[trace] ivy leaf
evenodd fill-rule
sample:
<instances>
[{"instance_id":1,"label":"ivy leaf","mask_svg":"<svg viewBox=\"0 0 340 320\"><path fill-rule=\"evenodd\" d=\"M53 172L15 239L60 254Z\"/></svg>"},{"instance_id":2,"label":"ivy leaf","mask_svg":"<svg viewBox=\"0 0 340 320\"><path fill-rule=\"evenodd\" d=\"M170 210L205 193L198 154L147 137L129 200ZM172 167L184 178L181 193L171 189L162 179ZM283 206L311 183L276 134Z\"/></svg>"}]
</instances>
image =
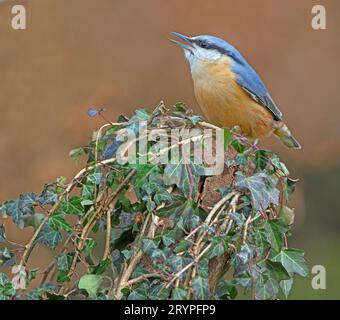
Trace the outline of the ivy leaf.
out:
<instances>
[{"instance_id":1,"label":"ivy leaf","mask_svg":"<svg viewBox=\"0 0 340 320\"><path fill-rule=\"evenodd\" d=\"M177 246L174 251L176 252L174 253L179 253L185 251L186 251L191 247L192 243L190 241L183 239L185 240L181 240L179 244Z\"/></svg>"},{"instance_id":2,"label":"ivy leaf","mask_svg":"<svg viewBox=\"0 0 340 320\"><path fill-rule=\"evenodd\" d=\"M75 253L61 253L56 257L56 261L58 270L63 271L69 271L70 268L73 260L74 254Z\"/></svg>"},{"instance_id":3,"label":"ivy leaf","mask_svg":"<svg viewBox=\"0 0 340 320\"><path fill-rule=\"evenodd\" d=\"M69 197L68 201L64 202L62 206L62 211L67 214L71 214L79 216L81 216L84 214L84 210L82 200L79 196L74 196L70 198Z\"/></svg>"},{"instance_id":4,"label":"ivy leaf","mask_svg":"<svg viewBox=\"0 0 340 320\"><path fill-rule=\"evenodd\" d=\"M175 272L179 272L182 268L183 270L184 264L184 260L182 256L179 256L175 255L168 258L166 262L167 265L170 266L174 273Z\"/></svg>"},{"instance_id":5,"label":"ivy leaf","mask_svg":"<svg viewBox=\"0 0 340 320\"><path fill-rule=\"evenodd\" d=\"M209 252L209 258L218 257L222 255L226 250L226 246L225 243L220 240L221 241L217 241L217 242Z\"/></svg>"},{"instance_id":6,"label":"ivy leaf","mask_svg":"<svg viewBox=\"0 0 340 320\"><path fill-rule=\"evenodd\" d=\"M230 144L232 140L232 135L230 129L226 128L223 128L224 145L224 149L227 150L227 149Z\"/></svg>"},{"instance_id":7,"label":"ivy leaf","mask_svg":"<svg viewBox=\"0 0 340 320\"><path fill-rule=\"evenodd\" d=\"M163 282L159 282L158 284L157 280L154 280L155 284L151 283L149 292L148 299L153 300L165 300L169 299L171 288L165 288L163 287L164 283Z\"/></svg>"},{"instance_id":8,"label":"ivy leaf","mask_svg":"<svg viewBox=\"0 0 340 320\"><path fill-rule=\"evenodd\" d=\"M266 279L266 277L262 276L261 276L257 279L256 284L256 288L255 297L258 299L263 300L275 298L277 296L279 289L279 283L273 278Z\"/></svg>"},{"instance_id":9,"label":"ivy leaf","mask_svg":"<svg viewBox=\"0 0 340 320\"><path fill-rule=\"evenodd\" d=\"M179 116L183 116L187 110L187 109L186 105L182 102L177 102L175 105L175 114L176 112Z\"/></svg>"},{"instance_id":10,"label":"ivy leaf","mask_svg":"<svg viewBox=\"0 0 340 320\"><path fill-rule=\"evenodd\" d=\"M87 181L93 184L94 185L99 185L101 183L102 179L102 173L98 170L93 170L93 172L87 176Z\"/></svg>"},{"instance_id":11,"label":"ivy leaf","mask_svg":"<svg viewBox=\"0 0 340 320\"><path fill-rule=\"evenodd\" d=\"M266 255L268 251L269 250L271 245L270 245L267 233L265 229L263 228L259 229L258 229L254 236L255 242L256 240L256 245L259 250L261 257L264 257L265 253Z\"/></svg>"},{"instance_id":12,"label":"ivy leaf","mask_svg":"<svg viewBox=\"0 0 340 320\"><path fill-rule=\"evenodd\" d=\"M153 164L138 164L140 165L136 165L135 167L137 171L135 178L134 186L138 188L142 187L145 182L147 178L154 170L158 170L158 166Z\"/></svg>"},{"instance_id":13,"label":"ivy leaf","mask_svg":"<svg viewBox=\"0 0 340 320\"><path fill-rule=\"evenodd\" d=\"M202 117L198 115L187 115L186 118L187 119L190 121L191 121L192 124L195 125L200 121L202 120Z\"/></svg>"},{"instance_id":14,"label":"ivy leaf","mask_svg":"<svg viewBox=\"0 0 340 320\"><path fill-rule=\"evenodd\" d=\"M255 152L255 159L254 161L257 169L264 170L266 167L269 160L268 157L269 152L265 150L259 150Z\"/></svg>"},{"instance_id":15,"label":"ivy leaf","mask_svg":"<svg viewBox=\"0 0 340 320\"><path fill-rule=\"evenodd\" d=\"M62 239L62 237L59 231L57 231L51 228L51 227L48 222L47 225L46 223L36 239L35 242L45 244L53 249L57 246Z\"/></svg>"},{"instance_id":16,"label":"ivy leaf","mask_svg":"<svg viewBox=\"0 0 340 320\"><path fill-rule=\"evenodd\" d=\"M78 288L86 290L86 291L91 299L93 299L97 298L97 293L102 284L103 280L103 277L99 275L98 275L89 274L82 276L78 284Z\"/></svg>"},{"instance_id":17,"label":"ivy leaf","mask_svg":"<svg viewBox=\"0 0 340 320\"><path fill-rule=\"evenodd\" d=\"M127 124L126 127L136 133L138 133L140 124L140 122L144 121L148 121L150 119L150 115L146 109L138 109L134 112L136 113L129 119Z\"/></svg>"},{"instance_id":18,"label":"ivy leaf","mask_svg":"<svg viewBox=\"0 0 340 320\"><path fill-rule=\"evenodd\" d=\"M32 206L36 204L37 202L37 196L34 192L30 192L26 194L21 196L20 199L22 207L23 206Z\"/></svg>"},{"instance_id":19,"label":"ivy leaf","mask_svg":"<svg viewBox=\"0 0 340 320\"><path fill-rule=\"evenodd\" d=\"M199 300L206 300L209 296L208 280L207 279L203 279L201 276L197 276L192 280L192 284L191 284L194 294L195 298Z\"/></svg>"},{"instance_id":20,"label":"ivy leaf","mask_svg":"<svg viewBox=\"0 0 340 320\"><path fill-rule=\"evenodd\" d=\"M192 161L188 164L183 164L183 157L178 164L170 164L172 163L167 164L164 170L164 183L167 185L175 185L183 192L184 196L188 197L192 197L197 191L197 187L200 176L204 174L204 168L200 166L193 163Z\"/></svg>"},{"instance_id":21,"label":"ivy leaf","mask_svg":"<svg viewBox=\"0 0 340 320\"><path fill-rule=\"evenodd\" d=\"M269 272L279 281L283 280L287 280L291 278L290 274L289 274L280 262L275 262L268 260L266 262L266 266Z\"/></svg>"},{"instance_id":22,"label":"ivy leaf","mask_svg":"<svg viewBox=\"0 0 340 320\"><path fill-rule=\"evenodd\" d=\"M287 202L290 198L290 197L295 190L297 182L300 180L296 179L295 180L287 177L286 179L285 177L284 184L283 193L286 200Z\"/></svg>"},{"instance_id":23,"label":"ivy leaf","mask_svg":"<svg viewBox=\"0 0 340 320\"><path fill-rule=\"evenodd\" d=\"M56 291L56 287L55 285L47 284L42 285L44 286L35 289L31 291L26 293L26 299L29 300L40 300L44 298L42 297L48 293L52 293L55 289Z\"/></svg>"},{"instance_id":24,"label":"ivy leaf","mask_svg":"<svg viewBox=\"0 0 340 320\"><path fill-rule=\"evenodd\" d=\"M138 121L145 121L149 120L150 116L149 112L147 111L149 110L143 109L137 109L135 112L134 118L135 116L134 120L138 119Z\"/></svg>"},{"instance_id":25,"label":"ivy leaf","mask_svg":"<svg viewBox=\"0 0 340 320\"><path fill-rule=\"evenodd\" d=\"M72 231L72 227L71 226L65 219L65 214L62 212L58 212L54 214L49 218L50 227L57 231L60 229L64 230L68 232Z\"/></svg>"},{"instance_id":26,"label":"ivy leaf","mask_svg":"<svg viewBox=\"0 0 340 320\"><path fill-rule=\"evenodd\" d=\"M14 256L7 247L0 249L0 266L8 267L11 266L15 265L15 258Z\"/></svg>"},{"instance_id":27,"label":"ivy leaf","mask_svg":"<svg viewBox=\"0 0 340 320\"><path fill-rule=\"evenodd\" d=\"M88 238L87 240L86 238L84 249L84 253L86 256L90 255L92 250L97 244L97 243L94 239Z\"/></svg>"},{"instance_id":28,"label":"ivy leaf","mask_svg":"<svg viewBox=\"0 0 340 320\"><path fill-rule=\"evenodd\" d=\"M25 214L34 214L34 209L30 206L24 207L22 206L22 202L19 200L15 200L9 204L8 209L7 211L12 218L15 224L20 228L24 228L25 224L24 226L23 218Z\"/></svg>"},{"instance_id":29,"label":"ivy leaf","mask_svg":"<svg viewBox=\"0 0 340 320\"><path fill-rule=\"evenodd\" d=\"M91 272L97 275L103 274L107 269L110 264L111 264L111 260L109 259L105 259L107 260L101 260L99 264L95 266L90 268Z\"/></svg>"},{"instance_id":30,"label":"ivy leaf","mask_svg":"<svg viewBox=\"0 0 340 320\"><path fill-rule=\"evenodd\" d=\"M239 153L243 153L245 150L245 145L240 142L239 141L235 139L235 140L232 141L231 144L235 150Z\"/></svg>"},{"instance_id":31,"label":"ivy leaf","mask_svg":"<svg viewBox=\"0 0 340 320\"><path fill-rule=\"evenodd\" d=\"M237 182L236 185L241 188L245 188L249 190L251 194L251 198L253 207L258 211L263 211L267 209L271 203L277 205L279 200L279 190L274 186L272 184L268 176L264 173L257 173L252 176L248 177L244 176L242 172L239 171L235 174Z\"/></svg>"},{"instance_id":32,"label":"ivy leaf","mask_svg":"<svg viewBox=\"0 0 340 320\"><path fill-rule=\"evenodd\" d=\"M237 290L235 286L228 281L223 279L218 283L216 290L216 293L218 297L224 300L231 300L236 298L237 294Z\"/></svg>"},{"instance_id":33,"label":"ivy leaf","mask_svg":"<svg viewBox=\"0 0 340 320\"><path fill-rule=\"evenodd\" d=\"M151 255L153 251L158 250L158 247L153 240L149 239L143 239L142 244L142 251L149 255Z\"/></svg>"},{"instance_id":34,"label":"ivy leaf","mask_svg":"<svg viewBox=\"0 0 340 320\"><path fill-rule=\"evenodd\" d=\"M15 295L16 291L13 286L8 277L5 273L0 273L0 300L10 300Z\"/></svg>"},{"instance_id":35,"label":"ivy leaf","mask_svg":"<svg viewBox=\"0 0 340 320\"><path fill-rule=\"evenodd\" d=\"M293 283L293 279L289 279L287 280L283 280L280 282L280 286L284 295L285 295L286 299L287 299L292 288Z\"/></svg>"},{"instance_id":36,"label":"ivy leaf","mask_svg":"<svg viewBox=\"0 0 340 320\"><path fill-rule=\"evenodd\" d=\"M39 269L34 269L27 272L27 279L28 285L32 280L36 279L38 272Z\"/></svg>"},{"instance_id":37,"label":"ivy leaf","mask_svg":"<svg viewBox=\"0 0 340 320\"><path fill-rule=\"evenodd\" d=\"M281 250L279 254L277 254L274 258L270 259L275 262L280 262L289 273L295 273L300 275L301 276L305 277L309 274L309 269L304 258L304 253L302 250L294 249L283 249L285 250Z\"/></svg>"},{"instance_id":38,"label":"ivy leaf","mask_svg":"<svg viewBox=\"0 0 340 320\"><path fill-rule=\"evenodd\" d=\"M172 292L172 299L175 300L185 300L187 299L187 295L188 293L186 289L180 287L176 287Z\"/></svg>"},{"instance_id":39,"label":"ivy leaf","mask_svg":"<svg viewBox=\"0 0 340 320\"><path fill-rule=\"evenodd\" d=\"M283 162L281 162L278 156L274 154L273 154L271 158L271 162L276 169L282 172L281 176L288 176L289 174L289 172L286 166Z\"/></svg>"},{"instance_id":40,"label":"ivy leaf","mask_svg":"<svg viewBox=\"0 0 340 320\"><path fill-rule=\"evenodd\" d=\"M239 258L243 264L246 264L253 258L254 254L254 248L253 246L246 243L241 246L240 250L235 257Z\"/></svg>"},{"instance_id":41,"label":"ivy leaf","mask_svg":"<svg viewBox=\"0 0 340 320\"><path fill-rule=\"evenodd\" d=\"M92 200L93 198L93 196L95 188L93 184L91 183L88 183L84 184L82 188L82 192L81 194L83 198L84 199L88 199Z\"/></svg>"},{"instance_id":42,"label":"ivy leaf","mask_svg":"<svg viewBox=\"0 0 340 320\"><path fill-rule=\"evenodd\" d=\"M158 210L157 211L157 215L162 217L165 216L170 216L185 215L189 215L194 212L193 205L192 201L188 200L184 197L177 197L172 200L171 205L165 207Z\"/></svg>"},{"instance_id":43,"label":"ivy leaf","mask_svg":"<svg viewBox=\"0 0 340 320\"><path fill-rule=\"evenodd\" d=\"M175 241L175 236L173 231L168 231L164 232L164 233L162 237L162 241L165 246L169 246L174 243L175 243L176 239Z\"/></svg>"},{"instance_id":44,"label":"ivy leaf","mask_svg":"<svg viewBox=\"0 0 340 320\"><path fill-rule=\"evenodd\" d=\"M7 241L6 240L5 235L5 230L4 225L0 225L0 243L3 242Z\"/></svg>"},{"instance_id":45,"label":"ivy leaf","mask_svg":"<svg viewBox=\"0 0 340 320\"><path fill-rule=\"evenodd\" d=\"M101 160L112 158L115 156L116 152L118 149L123 143L123 141L119 141L119 140L115 138L111 140L105 145L105 146L101 156Z\"/></svg>"},{"instance_id":46,"label":"ivy leaf","mask_svg":"<svg viewBox=\"0 0 340 320\"><path fill-rule=\"evenodd\" d=\"M127 299L130 300L144 300L148 299L149 286L148 283L144 282L141 284L134 290L130 293Z\"/></svg>"},{"instance_id":47,"label":"ivy leaf","mask_svg":"<svg viewBox=\"0 0 340 320\"><path fill-rule=\"evenodd\" d=\"M71 150L69 153L70 158L74 161L77 162L79 161L82 156L86 154L85 149L82 147L78 148L76 148Z\"/></svg>"},{"instance_id":48,"label":"ivy leaf","mask_svg":"<svg viewBox=\"0 0 340 320\"><path fill-rule=\"evenodd\" d=\"M283 234L287 232L289 230L286 224L280 219L272 219L265 222L265 228L267 232L269 240L273 249L278 252L283 246Z\"/></svg>"},{"instance_id":49,"label":"ivy leaf","mask_svg":"<svg viewBox=\"0 0 340 320\"><path fill-rule=\"evenodd\" d=\"M41 205L53 205L58 199L58 195L53 191L47 188L46 188L42 193L37 199L38 203Z\"/></svg>"}]
</instances>

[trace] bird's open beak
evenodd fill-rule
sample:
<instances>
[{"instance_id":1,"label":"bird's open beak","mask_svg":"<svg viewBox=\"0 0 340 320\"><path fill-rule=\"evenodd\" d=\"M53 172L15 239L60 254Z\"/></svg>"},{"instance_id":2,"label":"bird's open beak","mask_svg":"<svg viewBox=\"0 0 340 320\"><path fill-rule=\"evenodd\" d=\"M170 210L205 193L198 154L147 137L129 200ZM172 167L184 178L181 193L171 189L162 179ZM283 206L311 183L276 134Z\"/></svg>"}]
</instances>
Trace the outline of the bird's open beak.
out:
<instances>
[{"instance_id":1,"label":"bird's open beak","mask_svg":"<svg viewBox=\"0 0 340 320\"><path fill-rule=\"evenodd\" d=\"M193 52L192 49L194 48L193 45L191 38L175 32L171 32L171 34L177 37L185 42L185 43L180 42L172 39L170 39L170 41L180 46L184 49L190 51L191 53Z\"/></svg>"}]
</instances>

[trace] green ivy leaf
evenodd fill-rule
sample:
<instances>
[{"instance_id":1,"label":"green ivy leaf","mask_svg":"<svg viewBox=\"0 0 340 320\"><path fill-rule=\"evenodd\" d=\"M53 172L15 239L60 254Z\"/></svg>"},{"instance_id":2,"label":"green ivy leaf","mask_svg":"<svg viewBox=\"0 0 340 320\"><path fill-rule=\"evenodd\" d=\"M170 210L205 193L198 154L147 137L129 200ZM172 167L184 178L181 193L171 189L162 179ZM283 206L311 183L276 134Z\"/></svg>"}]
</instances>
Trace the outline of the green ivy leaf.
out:
<instances>
[{"instance_id":1,"label":"green ivy leaf","mask_svg":"<svg viewBox=\"0 0 340 320\"><path fill-rule=\"evenodd\" d=\"M158 247L154 241L155 240L147 239L143 239L142 242L142 251L149 255L152 254L153 251L158 250Z\"/></svg>"},{"instance_id":2,"label":"green ivy leaf","mask_svg":"<svg viewBox=\"0 0 340 320\"><path fill-rule=\"evenodd\" d=\"M286 166L283 162L281 162L278 156L274 154L273 154L271 158L271 162L276 169L282 172L281 176L288 176L289 174L289 172Z\"/></svg>"},{"instance_id":3,"label":"green ivy leaf","mask_svg":"<svg viewBox=\"0 0 340 320\"><path fill-rule=\"evenodd\" d=\"M172 294L172 299L175 300L186 300L187 298L188 293L187 290L181 287L175 287L177 288L173 289Z\"/></svg>"},{"instance_id":4,"label":"green ivy leaf","mask_svg":"<svg viewBox=\"0 0 340 320\"><path fill-rule=\"evenodd\" d=\"M56 261L58 270L65 271L69 271L73 258L74 254L70 254L62 253L56 257Z\"/></svg>"},{"instance_id":5,"label":"green ivy leaf","mask_svg":"<svg viewBox=\"0 0 340 320\"><path fill-rule=\"evenodd\" d=\"M268 159L269 152L265 150L257 150L255 153L255 157L254 161L257 169L264 170L268 164L269 158Z\"/></svg>"},{"instance_id":6,"label":"green ivy leaf","mask_svg":"<svg viewBox=\"0 0 340 320\"><path fill-rule=\"evenodd\" d=\"M233 140L231 143L231 144L235 150L239 153L243 153L245 150L245 145L243 144L237 140Z\"/></svg>"},{"instance_id":7,"label":"green ivy leaf","mask_svg":"<svg viewBox=\"0 0 340 320\"><path fill-rule=\"evenodd\" d=\"M86 154L85 149L81 147L82 148L77 148L73 149L69 152L69 156L72 157L70 158L76 162L78 162L82 156Z\"/></svg>"},{"instance_id":8,"label":"green ivy leaf","mask_svg":"<svg viewBox=\"0 0 340 320\"><path fill-rule=\"evenodd\" d=\"M223 128L224 148L226 151L227 149L230 144L232 140L232 135L230 129L226 128Z\"/></svg>"},{"instance_id":9,"label":"green ivy leaf","mask_svg":"<svg viewBox=\"0 0 340 320\"><path fill-rule=\"evenodd\" d=\"M99 275L89 274L82 276L78 284L78 288L86 290L86 291L91 299L93 299L97 298L97 293L101 286L103 282L103 277Z\"/></svg>"},{"instance_id":10,"label":"green ivy leaf","mask_svg":"<svg viewBox=\"0 0 340 320\"><path fill-rule=\"evenodd\" d=\"M78 196L73 196L68 199L68 201L63 202L62 207L62 211L67 214L72 214L77 216L81 216L84 214L84 210L82 200L82 198Z\"/></svg>"},{"instance_id":11,"label":"green ivy leaf","mask_svg":"<svg viewBox=\"0 0 340 320\"><path fill-rule=\"evenodd\" d=\"M172 255L174 256L169 257L166 262L167 265L170 266L174 273L175 272L179 272L184 266L184 260L182 256Z\"/></svg>"},{"instance_id":12,"label":"green ivy leaf","mask_svg":"<svg viewBox=\"0 0 340 320\"><path fill-rule=\"evenodd\" d=\"M192 245L193 244L189 241L184 239L185 240L181 240L177 246L174 251L176 252L174 253L179 253L184 251L188 251L186 250L189 249Z\"/></svg>"},{"instance_id":13,"label":"green ivy leaf","mask_svg":"<svg viewBox=\"0 0 340 320\"><path fill-rule=\"evenodd\" d=\"M268 278L263 276L259 276L256 282L255 288L256 286L255 297L258 299L263 300L272 299L276 297L278 293L279 289L279 284L276 279L272 278Z\"/></svg>"},{"instance_id":14,"label":"green ivy leaf","mask_svg":"<svg viewBox=\"0 0 340 320\"><path fill-rule=\"evenodd\" d=\"M0 243L3 242L7 241L6 240L5 235L5 230L4 225L0 225Z\"/></svg>"},{"instance_id":15,"label":"green ivy leaf","mask_svg":"<svg viewBox=\"0 0 340 320\"><path fill-rule=\"evenodd\" d=\"M130 293L127 299L130 300L147 300L148 298L148 287L149 287L147 283L142 283L142 284Z\"/></svg>"},{"instance_id":16,"label":"green ivy leaf","mask_svg":"<svg viewBox=\"0 0 340 320\"><path fill-rule=\"evenodd\" d=\"M270 259L275 262L280 262L289 273L295 273L300 275L301 276L305 277L309 274L309 269L304 258L304 253L302 250L294 249L283 249L285 250L281 250L279 254L277 254L274 258Z\"/></svg>"},{"instance_id":17,"label":"green ivy leaf","mask_svg":"<svg viewBox=\"0 0 340 320\"><path fill-rule=\"evenodd\" d=\"M49 219L50 227L56 231L57 231L60 229L64 230L68 232L72 231L72 227L71 226L65 219L65 215L64 213L59 211L52 215Z\"/></svg>"},{"instance_id":18,"label":"green ivy leaf","mask_svg":"<svg viewBox=\"0 0 340 320\"><path fill-rule=\"evenodd\" d=\"M55 191L48 187L45 187L44 191L42 193L38 198L38 203L41 205L51 205L55 203L58 199L58 195Z\"/></svg>"},{"instance_id":19,"label":"green ivy leaf","mask_svg":"<svg viewBox=\"0 0 340 320\"><path fill-rule=\"evenodd\" d=\"M85 243L84 249L84 253L86 256L91 254L92 250L97 244L97 242L93 239L90 238L86 240Z\"/></svg>"},{"instance_id":20,"label":"green ivy leaf","mask_svg":"<svg viewBox=\"0 0 340 320\"><path fill-rule=\"evenodd\" d=\"M284 179L284 182L283 193L286 200L287 202L290 198L290 197L295 190L297 182L300 180L296 179L292 179L287 177L287 178Z\"/></svg>"},{"instance_id":21,"label":"green ivy leaf","mask_svg":"<svg viewBox=\"0 0 340 320\"><path fill-rule=\"evenodd\" d=\"M83 199L88 199L92 200L93 198L95 188L93 184L91 183L87 183L83 185L81 194Z\"/></svg>"},{"instance_id":22,"label":"green ivy leaf","mask_svg":"<svg viewBox=\"0 0 340 320\"><path fill-rule=\"evenodd\" d=\"M224 300L232 300L236 298L237 294L237 290L236 288L231 282L224 279L222 279L218 284L216 289L216 293L218 297Z\"/></svg>"},{"instance_id":23,"label":"green ivy leaf","mask_svg":"<svg viewBox=\"0 0 340 320\"><path fill-rule=\"evenodd\" d=\"M175 237L175 235L173 231L171 230L169 230L165 232L164 233L162 237L162 241L165 246L169 246L174 243L176 242Z\"/></svg>"},{"instance_id":24,"label":"green ivy leaf","mask_svg":"<svg viewBox=\"0 0 340 320\"><path fill-rule=\"evenodd\" d=\"M283 246L283 236L289 229L285 223L280 219L272 219L265 222L265 228L267 232L269 240L273 249L278 252L279 251L280 251Z\"/></svg>"},{"instance_id":25,"label":"green ivy leaf","mask_svg":"<svg viewBox=\"0 0 340 320\"><path fill-rule=\"evenodd\" d=\"M152 172L156 170L157 172L159 169L159 167L157 165L153 164L139 164L134 166L137 171L135 178L134 186L137 188L139 188L143 186L143 185L146 181L148 177Z\"/></svg>"},{"instance_id":26,"label":"green ivy leaf","mask_svg":"<svg viewBox=\"0 0 340 320\"><path fill-rule=\"evenodd\" d=\"M291 278L289 274L280 262L275 262L268 260L266 262L266 266L270 273L274 276L276 280L280 281L283 280L287 280Z\"/></svg>"},{"instance_id":27,"label":"green ivy leaf","mask_svg":"<svg viewBox=\"0 0 340 320\"><path fill-rule=\"evenodd\" d=\"M245 188L249 190L251 194L252 204L254 208L258 211L263 211L267 209L271 203L277 205L279 200L279 190L274 186L272 184L268 176L264 173L257 173L252 176L248 177L244 176L242 172L239 171L235 174L237 182L236 185L241 188Z\"/></svg>"},{"instance_id":28,"label":"green ivy leaf","mask_svg":"<svg viewBox=\"0 0 340 320\"><path fill-rule=\"evenodd\" d=\"M193 290L195 298L199 300L204 300L208 299L209 296L208 279L205 279L199 276L196 276L193 280L192 278L192 282L191 286Z\"/></svg>"},{"instance_id":29,"label":"green ivy leaf","mask_svg":"<svg viewBox=\"0 0 340 320\"><path fill-rule=\"evenodd\" d=\"M164 183L167 185L175 185L183 192L184 196L189 197L194 195L197 191L197 187L200 176L204 174L204 168L196 164L192 161L188 164L183 164L183 157L178 164L170 164L172 163L167 164L164 170Z\"/></svg>"},{"instance_id":30,"label":"green ivy leaf","mask_svg":"<svg viewBox=\"0 0 340 320\"><path fill-rule=\"evenodd\" d=\"M44 295L45 295L49 292L52 293L55 289L56 291L56 286L54 285L48 284L44 284L42 287L33 289L32 291L26 293L26 299L29 300L38 300L42 299Z\"/></svg>"},{"instance_id":31,"label":"green ivy leaf","mask_svg":"<svg viewBox=\"0 0 340 320\"><path fill-rule=\"evenodd\" d=\"M218 257L222 255L226 250L227 249L226 245L223 241L219 240L216 244L215 243L213 247L209 252L209 258Z\"/></svg>"},{"instance_id":32,"label":"green ivy leaf","mask_svg":"<svg viewBox=\"0 0 340 320\"><path fill-rule=\"evenodd\" d=\"M95 274L99 275L104 273L107 269L108 267L111 263L111 259L101 260L100 262L97 266L93 267L90 268L90 271Z\"/></svg>"},{"instance_id":33,"label":"green ivy leaf","mask_svg":"<svg viewBox=\"0 0 340 320\"><path fill-rule=\"evenodd\" d=\"M53 249L57 246L62 239L60 232L55 230L50 227L49 223L47 223L43 228L34 242L46 244L47 245Z\"/></svg>"},{"instance_id":34,"label":"green ivy leaf","mask_svg":"<svg viewBox=\"0 0 340 320\"><path fill-rule=\"evenodd\" d=\"M2 273L0 273L0 300L8 300L12 299L15 295L16 294L16 290L13 287L6 274Z\"/></svg>"},{"instance_id":35,"label":"green ivy leaf","mask_svg":"<svg viewBox=\"0 0 340 320\"><path fill-rule=\"evenodd\" d=\"M285 295L286 300L287 299L292 288L293 282L295 280L291 279L287 279L289 280L283 280L280 282L280 286L284 295Z\"/></svg>"},{"instance_id":36,"label":"green ivy leaf","mask_svg":"<svg viewBox=\"0 0 340 320\"><path fill-rule=\"evenodd\" d=\"M16 264L14 255L13 255L7 247L0 249L0 266L2 266L7 267L12 266Z\"/></svg>"},{"instance_id":37,"label":"green ivy leaf","mask_svg":"<svg viewBox=\"0 0 340 320\"><path fill-rule=\"evenodd\" d=\"M102 180L102 174L100 170L98 169L94 169L93 172L90 173L87 177L87 181L93 184L94 185L99 185Z\"/></svg>"},{"instance_id":38,"label":"green ivy leaf","mask_svg":"<svg viewBox=\"0 0 340 320\"><path fill-rule=\"evenodd\" d=\"M9 203L8 206L7 212L12 218L15 224L20 228L24 228L25 226L24 217L26 216L30 216L34 214L34 209L32 205L19 199Z\"/></svg>"}]
</instances>

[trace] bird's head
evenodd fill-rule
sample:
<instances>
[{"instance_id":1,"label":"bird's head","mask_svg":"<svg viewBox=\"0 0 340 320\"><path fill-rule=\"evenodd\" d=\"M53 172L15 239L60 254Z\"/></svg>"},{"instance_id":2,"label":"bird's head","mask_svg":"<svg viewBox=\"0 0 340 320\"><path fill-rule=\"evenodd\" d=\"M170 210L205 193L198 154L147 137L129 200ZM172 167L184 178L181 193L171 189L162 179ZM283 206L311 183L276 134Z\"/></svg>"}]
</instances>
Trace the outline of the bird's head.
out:
<instances>
[{"instance_id":1,"label":"bird's head","mask_svg":"<svg viewBox=\"0 0 340 320\"><path fill-rule=\"evenodd\" d=\"M185 57L189 62L191 66L199 62L217 62L224 58L231 59L232 62L241 64L244 63L244 59L237 49L230 44L226 41L220 38L214 36L206 35L202 35L191 37L187 36L174 32L170 33L183 41L181 42L174 40L170 39L174 43L179 45L184 49Z\"/></svg>"}]
</instances>

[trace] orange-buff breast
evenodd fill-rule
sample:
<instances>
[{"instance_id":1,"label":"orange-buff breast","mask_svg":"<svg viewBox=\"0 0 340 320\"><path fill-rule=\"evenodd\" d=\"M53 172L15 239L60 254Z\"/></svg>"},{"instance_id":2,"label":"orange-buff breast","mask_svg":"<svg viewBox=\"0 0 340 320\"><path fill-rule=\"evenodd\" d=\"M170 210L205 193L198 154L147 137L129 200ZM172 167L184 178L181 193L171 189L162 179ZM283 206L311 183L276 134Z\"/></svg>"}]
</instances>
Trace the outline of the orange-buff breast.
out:
<instances>
[{"instance_id":1,"label":"orange-buff breast","mask_svg":"<svg viewBox=\"0 0 340 320\"><path fill-rule=\"evenodd\" d=\"M250 97L248 93L237 84L234 73L230 69L230 61L226 58L218 62L198 62L191 70L193 79L196 98L206 118L212 123L218 126L231 128L237 125L241 127L242 133L250 139L258 139L263 138L269 135L274 131L273 126L273 116L267 109L259 104Z\"/></svg>"}]
</instances>

